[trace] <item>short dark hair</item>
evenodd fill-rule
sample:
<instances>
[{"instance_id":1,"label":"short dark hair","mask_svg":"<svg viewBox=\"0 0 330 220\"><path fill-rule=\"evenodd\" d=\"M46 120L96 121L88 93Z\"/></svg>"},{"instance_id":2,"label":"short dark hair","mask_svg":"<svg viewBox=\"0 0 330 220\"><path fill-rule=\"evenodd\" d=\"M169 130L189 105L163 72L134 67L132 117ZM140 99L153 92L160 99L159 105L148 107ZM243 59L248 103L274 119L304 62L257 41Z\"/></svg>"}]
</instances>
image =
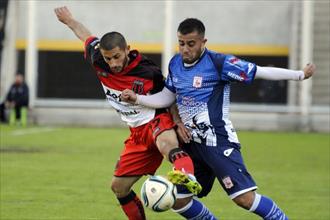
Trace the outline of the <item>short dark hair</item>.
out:
<instances>
[{"instance_id":1,"label":"short dark hair","mask_svg":"<svg viewBox=\"0 0 330 220\"><path fill-rule=\"evenodd\" d=\"M201 35L204 37L205 33L205 27L203 23L199 20L195 18L188 18L186 19L180 23L177 31L184 35L191 33L195 31L196 31Z\"/></svg>"},{"instance_id":2,"label":"short dark hair","mask_svg":"<svg viewBox=\"0 0 330 220\"><path fill-rule=\"evenodd\" d=\"M124 37L121 33L117 32L109 32L105 34L104 34L101 39L100 42L100 48L101 48L105 50L111 50L117 47L121 48L119 49L124 49L128 46L127 45L126 41Z\"/></svg>"}]
</instances>

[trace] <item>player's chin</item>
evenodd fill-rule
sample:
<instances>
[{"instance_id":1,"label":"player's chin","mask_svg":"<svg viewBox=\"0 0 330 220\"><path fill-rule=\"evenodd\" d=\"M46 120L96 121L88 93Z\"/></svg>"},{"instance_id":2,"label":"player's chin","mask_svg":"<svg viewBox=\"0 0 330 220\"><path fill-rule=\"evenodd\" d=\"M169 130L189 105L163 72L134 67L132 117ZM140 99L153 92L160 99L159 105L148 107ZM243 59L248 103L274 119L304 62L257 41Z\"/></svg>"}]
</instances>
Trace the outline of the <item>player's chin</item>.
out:
<instances>
[{"instance_id":1,"label":"player's chin","mask_svg":"<svg viewBox=\"0 0 330 220\"><path fill-rule=\"evenodd\" d=\"M183 55L182 58L184 62L184 63L191 64L195 62L195 61L199 59L199 56L198 56L191 54L187 55L189 54L185 55Z\"/></svg>"},{"instance_id":2,"label":"player's chin","mask_svg":"<svg viewBox=\"0 0 330 220\"><path fill-rule=\"evenodd\" d=\"M111 71L114 73L118 73L122 72L122 68L111 68Z\"/></svg>"},{"instance_id":3,"label":"player's chin","mask_svg":"<svg viewBox=\"0 0 330 220\"><path fill-rule=\"evenodd\" d=\"M193 59L186 57L187 58L183 57L183 62L187 64L190 64L194 62Z\"/></svg>"}]
</instances>

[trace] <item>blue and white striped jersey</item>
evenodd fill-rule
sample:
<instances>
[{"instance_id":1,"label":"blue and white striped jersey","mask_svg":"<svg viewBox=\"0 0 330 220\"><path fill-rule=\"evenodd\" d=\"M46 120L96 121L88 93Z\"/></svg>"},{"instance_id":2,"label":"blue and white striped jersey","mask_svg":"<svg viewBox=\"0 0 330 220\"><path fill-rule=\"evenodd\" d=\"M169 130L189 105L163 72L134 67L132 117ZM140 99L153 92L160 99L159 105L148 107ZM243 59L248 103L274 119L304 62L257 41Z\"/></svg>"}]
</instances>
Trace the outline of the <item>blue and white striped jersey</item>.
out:
<instances>
[{"instance_id":1,"label":"blue and white striped jersey","mask_svg":"<svg viewBox=\"0 0 330 220\"><path fill-rule=\"evenodd\" d=\"M171 60L169 66L169 73L166 80L166 87L177 95L177 103L180 116L186 127L190 129L195 142L204 143L209 146L216 146L230 142L239 143L235 130L229 118L230 96L230 82L236 81L249 84L253 82L256 71L256 64L247 62L230 55L220 54L206 49L196 64L190 67L185 67L180 54L175 55Z\"/></svg>"}]
</instances>

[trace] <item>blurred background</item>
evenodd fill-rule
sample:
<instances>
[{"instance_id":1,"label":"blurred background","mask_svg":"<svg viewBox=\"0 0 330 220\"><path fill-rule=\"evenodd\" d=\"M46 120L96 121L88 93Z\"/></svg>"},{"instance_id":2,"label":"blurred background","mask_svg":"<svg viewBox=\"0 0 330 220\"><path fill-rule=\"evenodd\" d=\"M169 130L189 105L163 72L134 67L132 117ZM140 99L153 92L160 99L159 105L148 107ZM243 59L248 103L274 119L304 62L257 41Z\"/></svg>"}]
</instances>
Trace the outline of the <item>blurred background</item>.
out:
<instances>
[{"instance_id":1,"label":"blurred background","mask_svg":"<svg viewBox=\"0 0 330 220\"><path fill-rule=\"evenodd\" d=\"M169 58L177 51L176 30L179 23L187 17L196 17L203 21L206 27L207 48L219 52L233 54L239 57L256 63L261 66L272 66L296 69L301 69L309 62L314 62L317 67L317 73L313 78L303 82L293 82L256 80L252 86L234 84L232 91L232 120L236 128L254 130L284 130L329 132L330 78L330 30L330 10L329 1L318 0L312 1L73 1L45 1L1 0L0 15L0 49L1 53L0 84L0 101L3 101L17 71L23 73L30 88L30 102L28 117L30 124L43 125L110 126L123 126L116 112L109 108L99 82L91 67L84 61L83 54L84 46L67 27L58 21L54 13L54 7L68 6L75 18L89 28L93 34L100 37L104 34L114 30L122 33L133 49L137 49L162 67L165 77Z\"/></svg>"}]
</instances>

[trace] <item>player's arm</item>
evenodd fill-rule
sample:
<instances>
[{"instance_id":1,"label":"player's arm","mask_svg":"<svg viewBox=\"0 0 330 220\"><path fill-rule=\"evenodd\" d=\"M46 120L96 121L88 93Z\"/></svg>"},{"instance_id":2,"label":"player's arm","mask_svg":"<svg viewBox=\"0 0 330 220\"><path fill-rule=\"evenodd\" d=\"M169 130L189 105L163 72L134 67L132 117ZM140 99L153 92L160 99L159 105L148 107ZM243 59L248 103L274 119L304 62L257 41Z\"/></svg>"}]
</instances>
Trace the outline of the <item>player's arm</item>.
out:
<instances>
[{"instance_id":1,"label":"player's arm","mask_svg":"<svg viewBox=\"0 0 330 220\"><path fill-rule=\"evenodd\" d=\"M316 68L314 64L307 64L304 68L304 69L299 71L286 69L282 68L268 67L263 67L257 66L257 70L256 73L255 78L270 80L292 80L299 81L310 78L315 72Z\"/></svg>"},{"instance_id":2,"label":"player's arm","mask_svg":"<svg viewBox=\"0 0 330 220\"><path fill-rule=\"evenodd\" d=\"M191 132L186 128L181 119L178 112L177 106L174 102L174 104L172 104L170 108L169 108L174 122L177 126L176 130L178 137L180 141L181 142L185 143L189 143L192 139Z\"/></svg>"},{"instance_id":3,"label":"player's arm","mask_svg":"<svg viewBox=\"0 0 330 220\"><path fill-rule=\"evenodd\" d=\"M176 94L172 92L168 89L165 86L162 91L159 92L152 95L141 95L135 94L132 90L126 89L122 92L121 97L122 100L129 103L143 105L147 107L159 109L157 108L165 108L170 106L175 102L176 98Z\"/></svg>"},{"instance_id":4,"label":"player's arm","mask_svg":"<svg viewBox=\"0 0 330 220\"><path fill-rule=\"evenodd\" d=\"M91 36L92 36L91 32L81 23L74 19L69 9L65 6L63 7L59 7L54 9L56 15L59 21L60 21L69 27L80 40L84 42Z\"/></svg>"}]
</instances>

